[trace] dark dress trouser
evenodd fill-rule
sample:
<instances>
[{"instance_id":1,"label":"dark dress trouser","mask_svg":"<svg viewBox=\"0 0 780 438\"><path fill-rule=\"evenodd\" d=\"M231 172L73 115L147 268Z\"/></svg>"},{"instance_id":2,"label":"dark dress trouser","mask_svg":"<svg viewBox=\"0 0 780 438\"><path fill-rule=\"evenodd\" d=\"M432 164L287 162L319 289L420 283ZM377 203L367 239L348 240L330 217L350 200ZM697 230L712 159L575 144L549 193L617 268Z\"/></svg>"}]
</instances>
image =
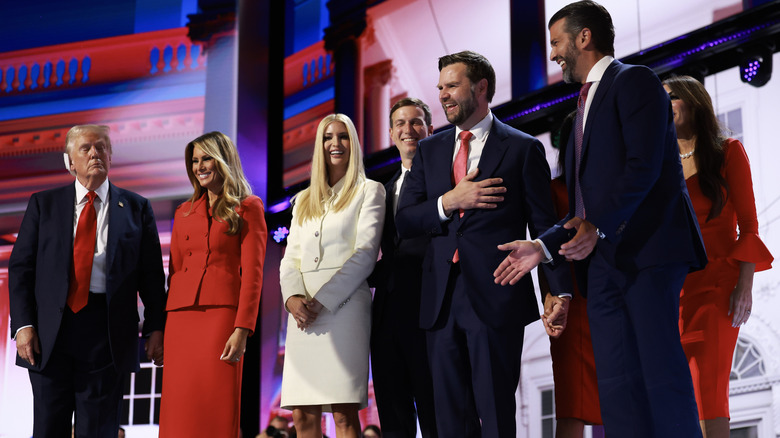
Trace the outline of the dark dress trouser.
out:
<instances>
[{"instance_id":1,"label":"dark dress trouser","mask_svg":"<svg viewBox=\"0 0 780 438\"><path fill-rule=\"evenodd\" d=\"M399 317L404 311L395 308L399 306L420 305L413 302L395 303L401 301L400 297L390 297L384 302L388 305L382 323L372 327L371 352L371 360L374 389L382 431L382 436L386 438L414 438L417 434L417 421L419 421L422 438L437 438L436 433L432 381L428 363L425 332L419 328L419 317L412 321ZM403 295L403 291L396 291L395 295Z\"/></svg>"},{"instance_id":2,"label":"dark dress trouser","mask_svg":"<svg viewBox=\"0 0 780 438\"><path fill-rule=\"evenodd\" d=\"M124 374L118 374L112 360L108 336L107 306L105 294L90 293L88 305L75 315L69 308L65 308L59 333L51 356L45 368L40 371L29 370L34 399L34 424L33 437L38 438L63 438L71 436L71 418L75 409L75 437L80 438L116 438L120 422Z\"/></svg>"},{"instance_id":3,"label":"dark dress trouser","mask_svg":"<svg viewBox=\"0 0 780 438\"><path fill-rule=\"evenodd\" d=\"M516 437L516 419L515 394L519 381L524 331L524 326L498 329L491 328L478 317L471 305L458 263L452 265L445 298L439 318L427 337L433 382L437 429L440 437L491 438Z\"/></svg>"},{"instance_id":4,"label":"dark dress trouser","mask_svg":"<svg viewBox=\"0 0 780 438\"><path fill-rule=\"evenodd\" d=\"M689 420L698 416L689 368L681 344L678 326L679 294L689 266L681 263L660 265L628 273L619 270L605 260L604 255L597 248L591 260L588 275L588 312L597 372L602 416L606 437L644 437L685 438L702 436L699 424Z\"/></svg>"}]
</instances>

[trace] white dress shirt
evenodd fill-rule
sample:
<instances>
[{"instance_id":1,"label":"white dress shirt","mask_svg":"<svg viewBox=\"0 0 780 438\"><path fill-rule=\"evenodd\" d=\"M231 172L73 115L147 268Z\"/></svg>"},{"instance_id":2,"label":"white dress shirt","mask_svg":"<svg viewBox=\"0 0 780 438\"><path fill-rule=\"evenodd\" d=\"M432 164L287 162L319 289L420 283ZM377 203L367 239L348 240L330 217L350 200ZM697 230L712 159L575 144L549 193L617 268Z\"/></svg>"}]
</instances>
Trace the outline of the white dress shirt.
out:
<instances>
[{"instance_id":1,"label":"white dress shirt","mask_svg":"<svg viewBox=\"0 0 780 438\"><path fill-rule=\"evenodd\" d=\"M585 103L583 115L583 133L590 107L603 75L608 67L614 59L612 56L604 56L592 67L587 77L586 82L592 82L592 84L589 88Z\"/></svg>"}]
</instances>

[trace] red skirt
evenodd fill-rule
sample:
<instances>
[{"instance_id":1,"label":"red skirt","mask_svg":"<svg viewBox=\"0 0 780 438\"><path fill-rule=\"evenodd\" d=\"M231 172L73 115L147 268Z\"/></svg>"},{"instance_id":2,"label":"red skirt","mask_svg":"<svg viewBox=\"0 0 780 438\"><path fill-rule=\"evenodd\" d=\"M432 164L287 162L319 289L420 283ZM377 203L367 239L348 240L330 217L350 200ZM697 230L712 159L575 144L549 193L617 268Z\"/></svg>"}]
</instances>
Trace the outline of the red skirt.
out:
<instances>
[{"instance_id":1,"label":"red skirt","mask_svg":"<svg viewBox=\"0 0 780 438\"><path fill-rule=\"evenodd\" d=\"M570 301L566 328L558 339L550 338L550 348L553 364L555 404L556 418L574 418L582 420L588 424L602 424L594 356L587 313L587 300L578 295Z\"/></svg>"},{"instance_id":2,"label":"red skirt","mask_svg":"<svg viewBox=\"0 0 780 438\"><path fill-rule=\"evenodd\" d=\"M240 396L243 359L237 364L220 360L225 344L234 330L236 309L229 307L195 307L168 313L164 336L164 364L159 436L163 438L196 437L239 437Z\"/></svg>"},{"instance_id":3,"label":"red skirt","mask_svg":"<svg viewBox=\"0 0 780 438\"><path fill-rule=\"evenodd\" d=\"M722 417L729 418L729 378L731 370L733 354L740 329L732 327L732 316L728 315L730 295L736 282L730 286L713 288L706 290L687 289L682 291L680 299L680 318L679 322L682 345L689 363L700 420Z\"/></svg>"}]
</instances>

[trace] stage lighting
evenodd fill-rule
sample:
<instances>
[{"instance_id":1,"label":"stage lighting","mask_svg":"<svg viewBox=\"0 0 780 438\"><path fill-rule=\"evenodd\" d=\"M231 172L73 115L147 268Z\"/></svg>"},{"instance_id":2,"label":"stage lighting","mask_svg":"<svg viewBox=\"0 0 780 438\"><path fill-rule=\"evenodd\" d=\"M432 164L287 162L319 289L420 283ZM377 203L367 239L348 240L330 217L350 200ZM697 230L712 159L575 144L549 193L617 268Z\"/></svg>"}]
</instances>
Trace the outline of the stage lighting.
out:
<instances>
[{"instance_id":1,"label":"stage lighting","mask_svg":"<svg viewBox=\"0 0 780 438\"><path fill-rule=\"evenodd\" d=\"M283 226L279 226L273 233L273 238L277 243L281 243L285 240L289 233L289 229L287 227Z\"/></svg>"},{"instance_id":2,"label":"stage lighting","mask_svg":"<svg viewBox=\"0 0 780 438\"><path fill-rule=\"evenodd\" d=\"M756 87L760 87L764 85L771 79L773 51L767 47L760 47L745 52L740 63L739 68L740 77L741 81Z\"/></svg>"}]
</instances>

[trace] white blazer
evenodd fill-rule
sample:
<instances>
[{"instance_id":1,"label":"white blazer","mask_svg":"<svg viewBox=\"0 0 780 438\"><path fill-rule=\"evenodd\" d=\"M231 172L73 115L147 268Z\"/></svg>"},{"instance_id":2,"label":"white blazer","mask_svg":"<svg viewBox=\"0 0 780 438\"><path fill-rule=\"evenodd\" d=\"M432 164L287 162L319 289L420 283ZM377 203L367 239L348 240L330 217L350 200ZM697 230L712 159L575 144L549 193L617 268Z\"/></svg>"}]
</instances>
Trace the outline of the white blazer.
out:
<instances>
[{"instance_id":1,"label":"white blazer","mask_svg":"<svg viewBox=\"0 0 780 438\"><path fill-rule=\"evenodd\" d=\"M382 184L366 179L357 183L355 196L345 208L337 212L332 211L332 206L341 194L344 178L332 187L334 196L326 202L324 215L307 221L299 226L296 216L298 205L293 206L292 221L285 254L280 264L280 281L284 304L293 295L305 295L308 300L314 297L328 310L334 313L358 290L370 291L366 280L373 270L379 250L386 206L385 201L385 190Z\"/></svg>"}]
</instances>

